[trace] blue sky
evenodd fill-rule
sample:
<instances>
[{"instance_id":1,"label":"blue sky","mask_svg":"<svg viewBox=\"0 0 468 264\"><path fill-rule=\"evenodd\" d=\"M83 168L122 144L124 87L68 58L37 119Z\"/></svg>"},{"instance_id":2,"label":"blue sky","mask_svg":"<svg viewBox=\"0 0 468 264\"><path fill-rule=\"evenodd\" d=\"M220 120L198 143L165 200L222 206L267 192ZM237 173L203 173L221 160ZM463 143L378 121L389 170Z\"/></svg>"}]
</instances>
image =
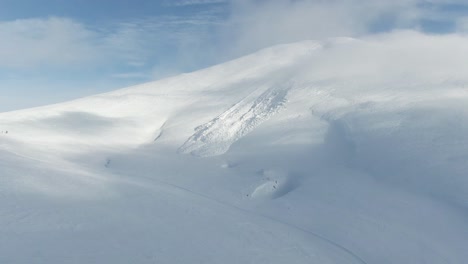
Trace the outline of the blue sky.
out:
<instances>
[{"instance_id":1,"label":"blue sky","mask_svg":"<svg viewBox=\"0 0 468 264\"><path fill-rule=\"evenodd\" d=\"M306 39L323 39L342 36L356 37L402 29L409 29L434 34L465 34L468 30L468 2L453 0L394 0L390 1L358 0L175 0L126 0L0 0L0 111L5 111L53 103L124 87L202 68L234 58L274 44L298 41Z\"/></svg>"}]
</instances>

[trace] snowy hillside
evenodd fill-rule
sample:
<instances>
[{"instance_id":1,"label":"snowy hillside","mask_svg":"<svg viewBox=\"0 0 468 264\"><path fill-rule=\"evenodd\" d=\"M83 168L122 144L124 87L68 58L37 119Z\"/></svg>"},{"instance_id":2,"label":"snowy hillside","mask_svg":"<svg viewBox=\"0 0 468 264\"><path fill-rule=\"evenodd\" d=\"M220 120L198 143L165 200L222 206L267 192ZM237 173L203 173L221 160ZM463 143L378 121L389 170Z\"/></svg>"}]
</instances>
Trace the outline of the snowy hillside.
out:
<instances>
[{"instance_id":1,"label":"snowy hillside","mask_svg":"<svg viewBox=\"0 0 468 264\"><path fill-rule=\"evenodd\" d=\"M468 258L468 55L468 38L452 36L428 36L412 32L399 32L363 39L335 39L323 42L309 41L272 47L239 59L196 72L60 104L0 114L0 263L343 263L465 263ZM458 52L456 57L443 53L450 50Z\"/></svg>"}]
</instances>

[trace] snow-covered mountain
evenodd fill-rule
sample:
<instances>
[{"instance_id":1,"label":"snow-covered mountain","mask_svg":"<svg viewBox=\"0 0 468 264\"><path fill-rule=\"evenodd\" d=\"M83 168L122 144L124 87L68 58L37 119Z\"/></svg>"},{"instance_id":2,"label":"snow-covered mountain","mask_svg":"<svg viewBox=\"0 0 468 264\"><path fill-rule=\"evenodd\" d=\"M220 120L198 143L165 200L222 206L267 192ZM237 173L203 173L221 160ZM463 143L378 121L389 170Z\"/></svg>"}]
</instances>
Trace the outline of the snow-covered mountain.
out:
<instances>
[{"instance_id":1,"label":"snow-covered mountain","mask_svg":"<svg viewBox=\"0 0 468 264\"><path fill-rule=\"evenodd\" d=\"M272 47L239 59L196 72L60 104L0 114L0 263L350 263L464 263L468 257L468 140L468 46L465 37L427 36L411 32L401 32L364 39L335 39L321 42L308 41ZM448 57L444 50L458 50L460 56Z\"/></svg>"}]
</instances>

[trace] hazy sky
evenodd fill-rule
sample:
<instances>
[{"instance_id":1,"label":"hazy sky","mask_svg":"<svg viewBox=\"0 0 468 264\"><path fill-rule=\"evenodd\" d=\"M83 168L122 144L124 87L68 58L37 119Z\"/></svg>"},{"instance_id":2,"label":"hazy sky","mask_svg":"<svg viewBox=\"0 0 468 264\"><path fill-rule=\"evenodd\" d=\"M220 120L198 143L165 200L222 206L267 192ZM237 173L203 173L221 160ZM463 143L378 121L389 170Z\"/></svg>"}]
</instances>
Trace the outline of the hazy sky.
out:
<instances>
[{"instance_id":1,"label":"hazy sky","mask_svg":"<svg viewBox=\"0 0 468 264\"><path fill-rule=\"evenodd\" d=\"M344 36L358 37L403 29L407 29L434 34L465 34L468 30L468 2L463 0L245 0L78 0L0 0L0 111L4 111L52 103L115 89L201 68L228 60L271 45L309 39L321 39Z\"/></svg>"}]
</instances>

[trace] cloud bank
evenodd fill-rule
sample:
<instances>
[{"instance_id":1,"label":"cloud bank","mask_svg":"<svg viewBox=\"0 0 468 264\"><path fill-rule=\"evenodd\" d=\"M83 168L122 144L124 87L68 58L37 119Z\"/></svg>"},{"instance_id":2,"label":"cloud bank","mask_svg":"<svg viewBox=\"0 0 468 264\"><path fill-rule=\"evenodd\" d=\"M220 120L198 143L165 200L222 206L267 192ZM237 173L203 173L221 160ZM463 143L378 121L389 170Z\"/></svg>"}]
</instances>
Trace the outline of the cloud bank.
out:
<instances>
[{"instance_id":1,"label":"cloud bank","mask_svg":"<svg viewBox=\"0 0 468 264\"><path fill-rule=\"evenodd\" d=\"M461 2L450 0L406 0L384 1L362 0L332 0L328 1L314 0L235 0L228 2L224 0L185 0L169 2L176 8L194 5L208 6L190 15L149 17L114 22L106 25L90 25L68 18L58 17L22 19L12 21L0 22L0 68L29 68L49 66L99 65L150 66L156 69L165 68L173 72L191 70L246 54L259 49L273 45L311 39L321 40L336 37L361 37L379 33L402 29L410 29L424 32L436 28L438 23L453 24L453 31L444 33L467 32L468 16L460 12L453 14ZM218 3L228 3L218 7Z\"/></svg>"},{"instance_id":2,"label":"cloud bank","mask_svg":"<svg viewBox=\"0 0 468 264\"><path fill-rule=\"evenodd\" d=\"M436 0L429 1L421 0L403 0L385 1L363 0L332 0L328 1L312 0L276 0L266 1L241 0L233 2L231 16L226 26L230 29L223 32L230 32L224 36L232 42L236 54L240 54L275 44L293 42L308 39L324 39L334 37L359 37L402 29L410 29L423 32L433 33L443 26L447 26L447 33L452 33L457 30L463 30L466 26L466 19L468 12L468 5L462 1ZM466 14L462 12L455 13L461 7L454 4L462 4L467 10ZM454 25L453 29L449 25Z\"/></svg>"},{"instance_id":3,"label":"cloud bank","mask_svg":"<svg viewBox=\"0 0 468 264\"><path fill-rule=\"evenodd\" d=\"M10 21L0 21L0 77L0 90L11 90L15 79L30 80L32 84L26 84L22 80L21 85L35 87L38 82L37 78L46 76L54 87L59 86L53 81L66 79L70 76L89 81L80 85L102 86L106 82L105 89L116 88L161 78L179 73L195 70L226 61L273 45L310 39L321 40L338 37L366 38L400 30L410 30L428 35L439 34L452 38L456 35L466 35L468 31L468 4L454 0L404 0L384 1L362 0L201 0L166 1L167 8L181 11L179 15L161 15L154 17L138 17L92 24L66 17L45 17L21 19ZM400 38L415 37L407 34L399 34ZM43 81L41 87L47 86L47 82ZM77 87L76 83L69 87Z\"/></svg>"}]
</instances>

